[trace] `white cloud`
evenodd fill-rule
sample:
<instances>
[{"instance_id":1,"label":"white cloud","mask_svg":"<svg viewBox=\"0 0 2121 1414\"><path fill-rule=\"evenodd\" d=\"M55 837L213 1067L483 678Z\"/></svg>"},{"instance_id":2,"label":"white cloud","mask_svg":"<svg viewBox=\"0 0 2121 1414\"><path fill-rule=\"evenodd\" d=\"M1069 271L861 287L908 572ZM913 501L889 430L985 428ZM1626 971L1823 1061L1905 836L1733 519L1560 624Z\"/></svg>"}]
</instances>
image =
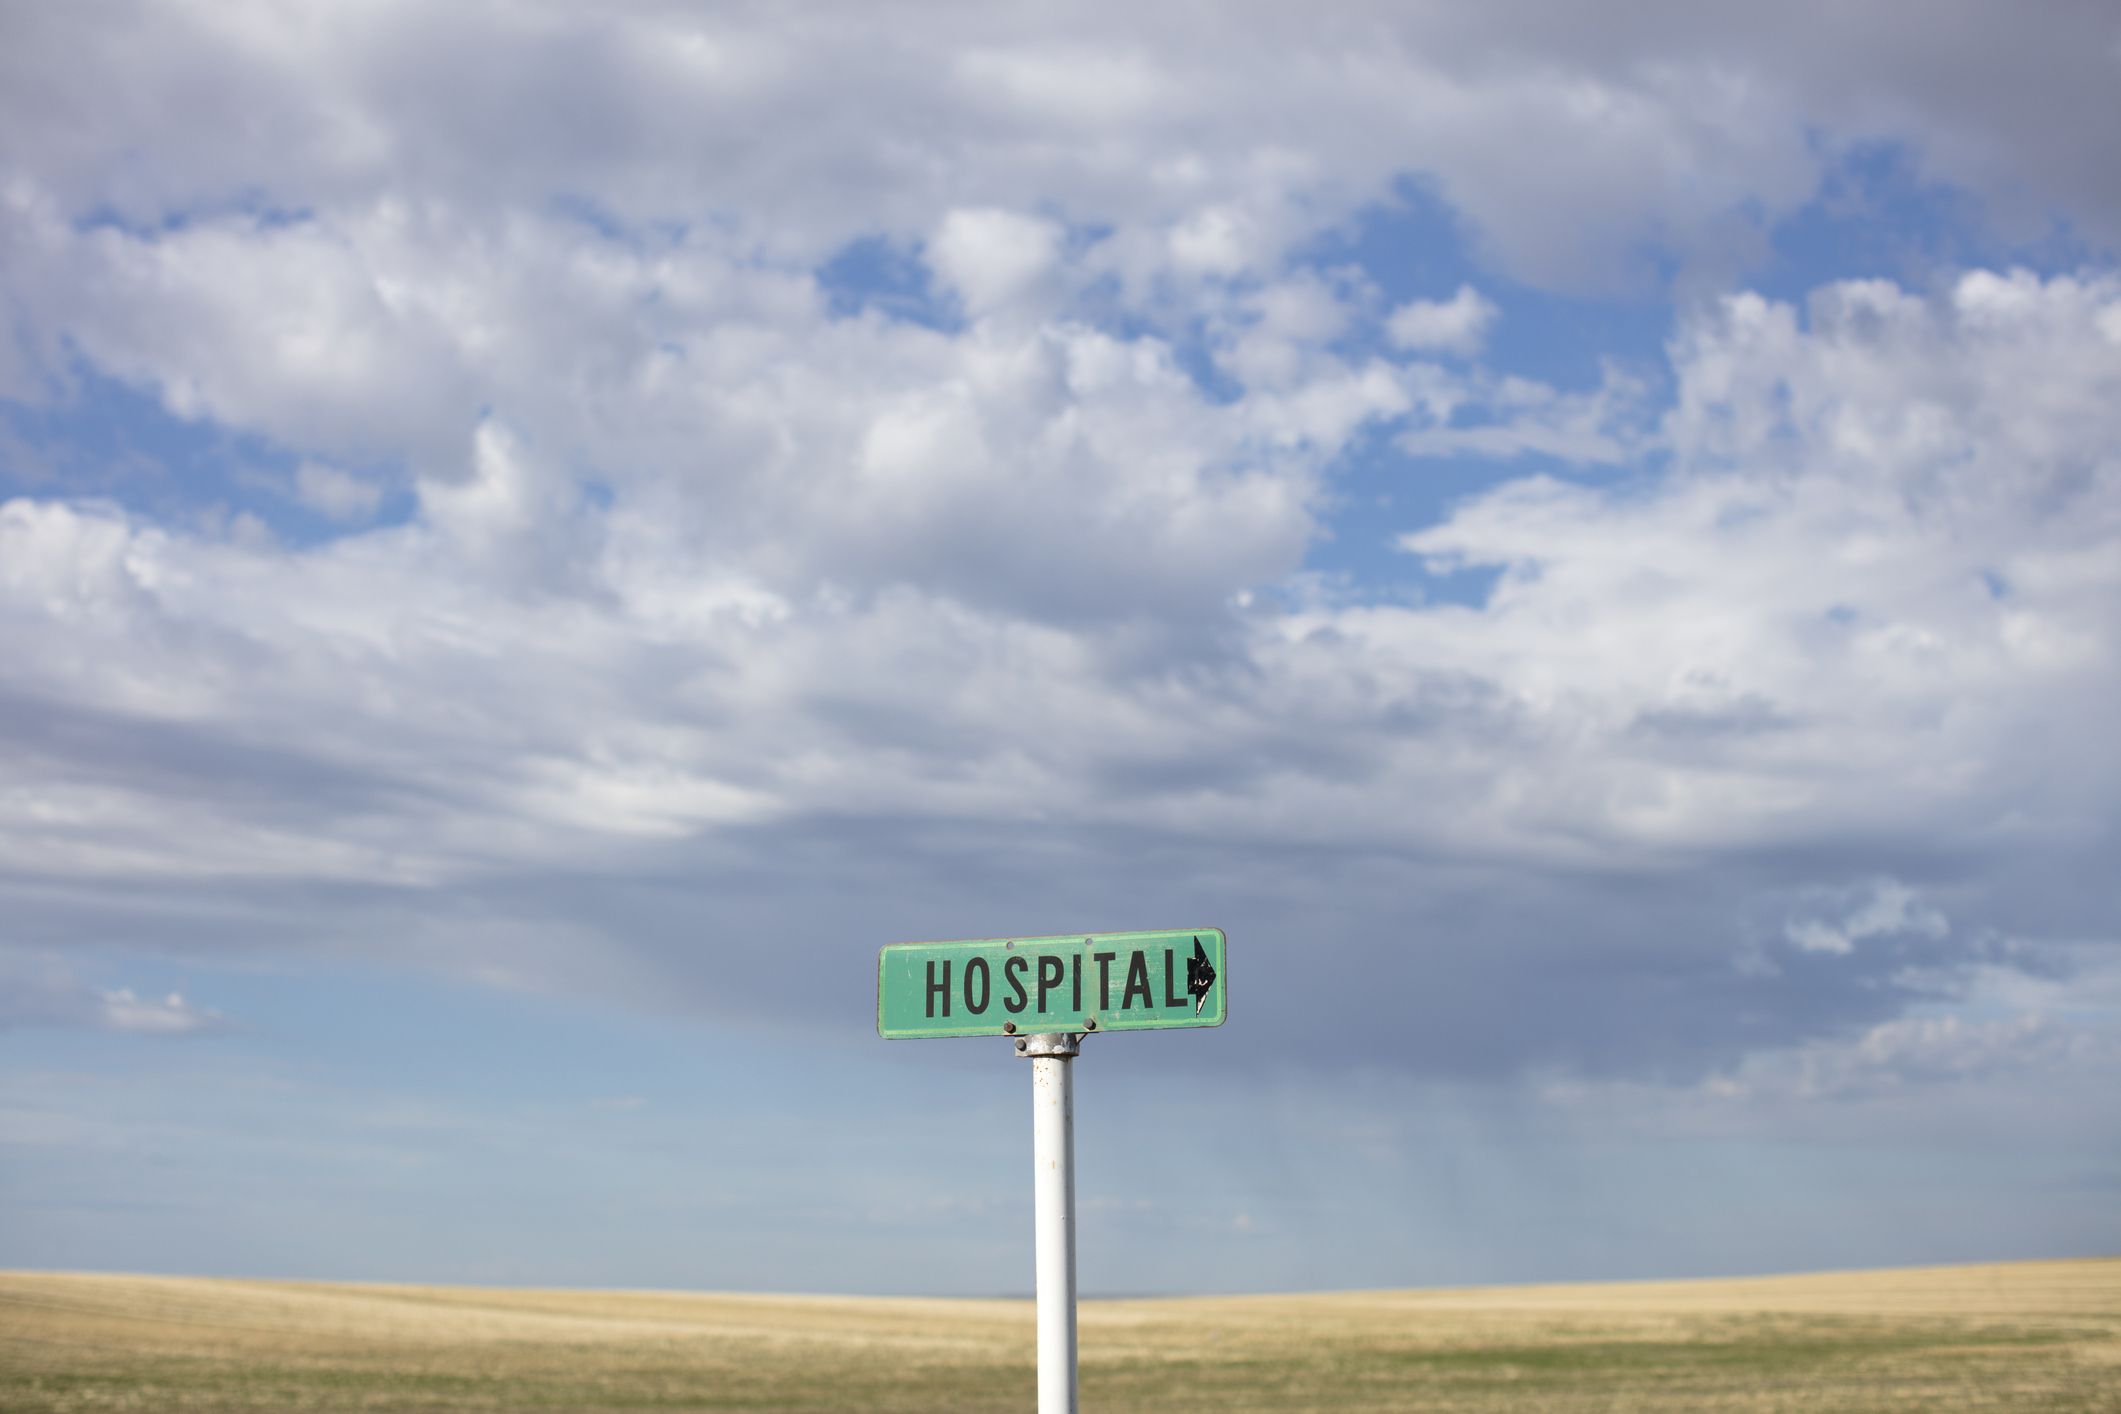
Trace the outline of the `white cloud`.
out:
<instances>
[{"instance_id":1,"label":"white cloud","mask_svg":"<svg viewBox=\"0 0 2121 1414\"><path fill-rule=\"evenodd\" d=\"M1228 206L1215 206L1199 211L1181 222L1169 235L1169 252L1173 267L1180 273L1231 276L1260 265L1269 253L1245 213Z\"/></svg>"},{"instance_id":2,"label":"white cloud","mask_svg":"<svg viewBox=\"0 0 2121 1414\"><path fill-rule=\"evenodd\" d=\"M495 298L504 421L486 416L463 463L422 475L415 521L295 549L164 528L112 508L19 498L0 509L0 619L20 674L58 714L117 726L100 739L70 728L12 761L0 832L14 867L87 887L265 879L438 889L619 866L653 845L680 850L855 818L996 832L1037 824L1090 847L1118 826L1203 852L1271 848L1647 871L1849 841L1815 866L1820 886L1884 873L1875 850L1917 856L1988 840L1992 864L1952 909L1955 937L1974 938L2034 859L2094 849L2118 768L2098 705L2111 699L2121 528L2115 520L2109 284L2001 276L1930 299L1872 284L1827 287L1798 312L1744 298L1683 327L1673 345L1677 403L1662 432L1674 474L1606 489L1527 477L1465 504L1406 544L1436 568L1495 567L1486 605L1238 601L1300 564L1324 465L1364 427L1462 396L1539 411L1551 403L1470 374L1443 394L1418 370L1348 363L1319 349L1340 316L1312 287L1262 294L1248 324L1280 330L1296 362L1230 401L1207 399L1161 341L1051 320L948 334L719 291L716 261L677 250L577 259L611 281L597 346L634 356L573 371L598 398L534 398L533 353L563 370L577 342L539 322L551 305ZM1921 934L1933 905L1884 897L1794 916L1849 942L1896 920ZM612 489L598 501L561 468L595 447ZM691 300L701 313L652 339L631 321ZM1668 946L1715 957L1730 939L1682 933ZM553 958L578 945L571 921L551 934ZM484 944L458 942L468 967L494 961Z\"/></svg>"},{"instance_id":3,"label":"white cloud","mask_svg":"<svg viewBox=\"0 0 2121 1414\"><path fill-rule=\"evenodd\" d=\"M1222 346L1217 363L1245 387L1259 390L1286 389L1316 378L1322 368L1339 366L1326 348L1353 324L1357 303L1316 273L1299 272L1238 295L1219 324Z\"/></svg>"},{"instance_id":4,"label":"white cloud","mask_svg":"<svg viewBox=\"0 0 2121 1414\"><path fill-rule=\"evenodd\" d=\"M166 1036L185 1035L218 1028L223 1022L219 1014L190 1004L180 993L172 992L160 999L138 997L129 989L121 988L100 993L100 1025L105 1029L121 1033Z\"/></svg>"},{"instance_id":5,"label":"white cloud","mask_svg":"<svg viewBox=\"0 0 2121 1414\"><path fill-rule=\"evenodd\" d=\"M1867 939L1912 934L1933 939L1947 935L1950 925L1940 909L1919 902L1916 891L1893 879L1879 879L1870 885L1867 899L1837 921L1811 917L1790 920L1785 929L1788 940L1804 951L1840 955L1851 953L1857 943Z\"/></svg>"},{"instance_id":6,"label":"white cloud","mask_svg":"<svg viewBox=\"0 0 2121 1414\"><path fill-rule=\"evenodd\" d=\"M1394 309L1387 322L1387 334L1398 347L1417 350L1437 350L1469 357L1479 352L1494 321L1499 317L1499 308L1470 285L1462 285L1448 301L1414 300Z\"/></svg>"},{"instance_id":7,"label":"white cloud","mask_svg":"<svg viewBox=\"0 0 2121 1414\"><path fill-rule=\"evenodd\" d=\"M179 991L159 997L140 997L130 987L101 988L84 981L70 966L52 956L9 950L0 951L0 1029L28 1026L58 1026L96 1029L115 1033L169 1037L208 1033L224 1029L228 1023L221 1013L189 1002Z\"/></svg>"},{"instance_id":8,"label":"white cloud","mask_svg":"<svg viewBox=\"0 0 2121 1414\"><path fill-rule=\"evenodd\" d=\"M1174 97L1156 62L1144 54L1092 44L974 49L958 58L956 69L974 88L988 88L1004 104L1022 112L1040 127L1056 126L1109 129L1152 121L1157 108Z\"/></svg>"},{"instance_id":9,"label":"white cloud","mask_svg":"<svg viewBox=\"0 0 2121 1414\"><path fill-rule=\"evenodd\" d=\"M1647 488L1607 492L1538 478L1514 482L1403 542L1440 569L1492 565L1501 575L1485 611L1352 610L1332 620L1355 654L1412 661L1498 685L1522 725L1544 727L1554 757L1522 778L1518 809L1558 811L1580 828L1666 842L1815 837L1821 829L2073 833L2114 787L2120 762L2100 745L2091 705L2113 691L2121 563L2121 479L2110 428L2121 365L2096 325L2121 288L2063 278L2034 284L2012 314L1979 318L1877 283L1829 286L1813 297L1809 329L1786 307L1741 297L1675 343L1678 401L1664 431L1678 474Z\"/></svg>"},{"instance_id":10,"label":"white cloud","mask_svg":"<svg viewBox=\"0 0 2121 1414\"><path fill-rule=\"evenodd\" d=\"M1967 1145L2031 1152L2050 1150L2100 1152L2100 1136L2112 1132L2121 1086L2121 966L2111 941L2094 946L2011 945L2043 957L2035 975L2016 965L1957 967L1926 979L1927 995L1906 1014L1754 1050L1703 1075L1646 1080L1560 1076L1541 1088L1552 1114L1603 1140L1629 1133L1691 1137L1772 1135L1833 1143L1952 1150Z\"/></svg>"},{"instance_id":11,"label":"white cloud","mask_svg":"<svg viewBox=\"0 0 2121 1414\"><path fill-rule=\"evenodd\" d=\"M2030 861L2109 845L2118 760L2103 722L2116 687L2118 294L2111 279L1978 271L1933 294L1881 280L1826 284L1801 308L1746 294L1689 305L1668 352L1676 405L1653 421L1654 376L1614 366L1588 391L1487 368L1365 355L1383 299L1363 278L1295 259L1418 176L1502 275L1603 288L1670 257L1699 279L1810 195L1839 141L1945 131L1920 159L1955 172L2018 119L1933 81L1934 50L1895 70L1902 117L1855 58L1817 75L1802 26L1773 17L1670 25L1640 62L1564 8L1533 43L1478 17L1383 12L1334 35L1273 6L1199 34L1143 12L1050 16L973 46L943 21L846 12L809 26L671 11L314 9L305 17L204 5L144 9L122 44L61 6L40 10L6 60L1 274L26 353L9 389L63 385L70 359L154 394L175 415L291 450L298 494L349 532L307 547L42 492L0 506L0 618L13 680L0 854L83 911L134 885L287 897L302 885L430 899L644 873L675 892L770 837L797 859L871 828L885 844L933 829L1076 852L1085 879L1173 850L1226 886L1257 886L1252 849L1334 870L1566 866L1650 878L1773 857L1822 890L1885 874L1924 885L1961 853L1994 861L1951 902L1955 943L2033 897ZM1416 456L1545 456L1618 476L1519 479L1454 506L1400 543L1432 570L1494 573L1481 605L1290 595L1332 496L1331 469L1369 434ZM837 310L816 268L851 238L921 251L969 317L962 330ZM521 954L460 927L436 955L517 977L614 943L578 918L544 918ZM1476 356L1496 307L1473 286L1384 315L1400 347ZM1872 915L1855 906L1792 925L1861 972ZM415 495L409 524L368 526L378 502L347 467L381 467ZM1808 12L1856 57L1901 49L1902 28ZM1655 946L1687 958L1724 955L1707 904ZM1745 874L1724 913L1792 895ZM358 916L303 935L363 947ZM2086 112L2113 99L2076 77Z\"/></svg>"},{"instance_id":12,"label":"white cloud","mask_svg":"<svg viewBox=\"0 0 2121 1414\"><path fill-rule=\"evenodd\" d=\"M296 469L294 483L296 495L302 503L337 521L354 522L372 517L380 504L382 491L376 484L335 468L305 460Z\"/></svg>"},{"instance_id":13,"label":"white cloud","mask_svg":"<svg viewBox=\"0 0 2121 1414\"><path fill-rule=\"evenodd\" d=\"M1230 275L1383 194L1405 173L1427 176L1501 261L1533 278L1604 282L1642 271L1660 250L1712 264L1748 247L1815 188L1822 167L1852 144L1911 141L1924 168L1992 195L2007 210L2067 200L2111 235L2121 199L2097 135L2111 128L2110 33L2094 7L2018 25L1971 7L1912 44L1902 23L1819 1L1756 15L1706 17L1652 9L1589 29L1567 5L1514 5L1471 14L1361 5L1327 28L1268 3L1236 6L1206 30L1134 6L1000 7L970 30L949 10L913 17L851 9L801 22L770 12L582 9L545 3L435 13L398 7L309 6L299 16L197 3L134 8L120 30L52 6L13 27L0 160L55 193L69 216L100 207L144 225L266 193L288 210L341 211L388 176L420 211L441 196L493 210L577 194L625 221L708 219L743 223L747 242L808 260L875 229L918 239L955 208L1063 209L1071 224L1138 224L1193 273ZM1994 82L1965 84L1967 55L1981 56Z\"/></svg>"},{"instance_id":14,"label":"white cloud","mask_svg":"<svg viewBox=\"0 0 2121 1414\"><path fill-rule=\"evenodd\" d=\"M1443 375L1427 387L1429 417L1416 420L1397 439L1398 447L1416 457L1478 457L1505 460L1535 454L1577 465L1626 464L1656 446L1646 383L1608 362L1595 389L1566 393L1535 379L1482 373L1466 377ZM1400 542L1406 548L1415 542L1411 535Z\"/></svg>"},{"instance_id":15,"label":"white cloud","mask_svg":"<svg viewBox=\"0 0 2121 1414\"><path fill-rule=\"evenodd\" d=\"M929 261L946 282L957 290L974 316L987 314L1025 297L1055 273L1065 232L1052 222L997 209L950 211L928 246Z\"/></svg>"},{"instance_id":16,"label":"white cloud","mask_svg":"<svg viewBox=\"0 0 2121 1414\"><path fill-rule=\"evenodd\" d=\"M1544 1091L1548 1103L1580 1111L1612 1106L1634 1113L1638 1123L1660 1109L1666 1122L1715 1125L1740 1112L1828 1104L1875 1115L1871 1103L1925 1091L1944 1097L1980 1086L1992 1097L2029 1075L2077 1095L2121 1072L2121 1033L2062 1024L2035 1013L1980 1020L1949 1013L1901 1017L1869 1027L1852 1037L1814 1040L1793 1048L1756 1053L1737 1066L1684 1087L1604 1086L1573 1081L1555 1082Z\"/></svg>"}]
</instances>

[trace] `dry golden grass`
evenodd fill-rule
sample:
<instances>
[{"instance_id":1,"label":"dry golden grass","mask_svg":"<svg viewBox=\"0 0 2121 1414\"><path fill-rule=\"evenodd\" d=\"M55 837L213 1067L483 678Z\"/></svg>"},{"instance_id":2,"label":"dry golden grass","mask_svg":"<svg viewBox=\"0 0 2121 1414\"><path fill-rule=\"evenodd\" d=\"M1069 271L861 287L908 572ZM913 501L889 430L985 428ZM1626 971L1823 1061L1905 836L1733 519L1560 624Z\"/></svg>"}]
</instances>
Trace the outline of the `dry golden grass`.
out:
<instances>
[{"instance_id":1,"label":"dry golden grass","mask_svg":"<svg viewBox=\"0 0 2121 1414\"><path fill-rule=\"evenodd\" d=\"M2121 1410L2121 1258L1736 1280L1085 1303L1081 1320L1085 1408L1691 1410ZM437 1288L0 1272L0 1407L12 1411L446 1410L1021 1409L1032 1403L1033 1333L1027 1302Z\"/></svg>"}]
</instances>

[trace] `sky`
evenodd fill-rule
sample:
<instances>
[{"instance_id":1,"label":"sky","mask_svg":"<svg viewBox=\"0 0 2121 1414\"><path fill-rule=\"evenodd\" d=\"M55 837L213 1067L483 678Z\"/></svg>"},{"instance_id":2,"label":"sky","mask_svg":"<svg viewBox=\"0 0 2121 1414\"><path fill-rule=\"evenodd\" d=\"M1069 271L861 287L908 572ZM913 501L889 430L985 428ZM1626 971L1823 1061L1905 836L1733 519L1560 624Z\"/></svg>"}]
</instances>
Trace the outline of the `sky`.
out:
<instances>
[{"instance_id":1,"label":"sky","mask_svg":"<svg viewBox=\"0 0 2121 1414\"><path fill-rule=\"evenodd\" d=\"M349 1279L988 1295L1031 1288L1029 1070L999 1040L880 1041L874 1027L876 949L909 940L1220 926L1233 1001L1220 1029L1090 1037L1076 1066L1082 1288L1090 1295L1704 1275L2121 1252L2121 458L2121 16L2108 4L1377 3L773 5L0 0L0 1266Z\"/></svg>"}]
</instances>

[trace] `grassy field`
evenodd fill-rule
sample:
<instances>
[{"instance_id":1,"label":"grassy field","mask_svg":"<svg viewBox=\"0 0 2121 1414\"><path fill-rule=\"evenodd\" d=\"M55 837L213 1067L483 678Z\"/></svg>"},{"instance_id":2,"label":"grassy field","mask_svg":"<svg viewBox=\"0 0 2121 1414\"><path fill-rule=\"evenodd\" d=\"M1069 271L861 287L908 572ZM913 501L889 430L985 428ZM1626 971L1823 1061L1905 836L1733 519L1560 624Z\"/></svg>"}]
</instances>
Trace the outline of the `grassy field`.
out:
<instances>
[{"instance_id":1,"label":"grassy field","mask_svg":"<svg viewBox=\"0 0 2121 1414\"><path fill-rule=\"evenodd\" d=\"M2121 1259L1736 1280L1085 1303L1081 1318L1083 1404L1087 1409L1754 1410L2121 1410ZM1033 1403L1033 1334L1027 1302L440 1288L0 1272L0 1408L8 1411L1026 1409Z\"/></svg>"}]
</instances>

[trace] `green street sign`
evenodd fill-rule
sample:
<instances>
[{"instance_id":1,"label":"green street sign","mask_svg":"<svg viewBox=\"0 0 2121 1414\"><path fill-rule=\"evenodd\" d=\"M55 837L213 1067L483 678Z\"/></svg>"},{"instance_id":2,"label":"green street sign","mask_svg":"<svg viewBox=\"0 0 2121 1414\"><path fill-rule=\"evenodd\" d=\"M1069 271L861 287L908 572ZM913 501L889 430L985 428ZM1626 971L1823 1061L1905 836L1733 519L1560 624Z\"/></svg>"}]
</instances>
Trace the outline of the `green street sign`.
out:
<instances>
[{"instance_id":1,"label":"green street sign","mask_svg":"<svg viewBox=\"0 0 2121 1414\"><path fill-rule=\"evenodd\" d=\"M1217 928L1185 930L893 944L881 948L878 965L878 1032L886 1038L1024 1035L1052 1032L1092 1032L1217 1026L1226 1016L1225 935Z\"/></svg>"}]
</instances>

